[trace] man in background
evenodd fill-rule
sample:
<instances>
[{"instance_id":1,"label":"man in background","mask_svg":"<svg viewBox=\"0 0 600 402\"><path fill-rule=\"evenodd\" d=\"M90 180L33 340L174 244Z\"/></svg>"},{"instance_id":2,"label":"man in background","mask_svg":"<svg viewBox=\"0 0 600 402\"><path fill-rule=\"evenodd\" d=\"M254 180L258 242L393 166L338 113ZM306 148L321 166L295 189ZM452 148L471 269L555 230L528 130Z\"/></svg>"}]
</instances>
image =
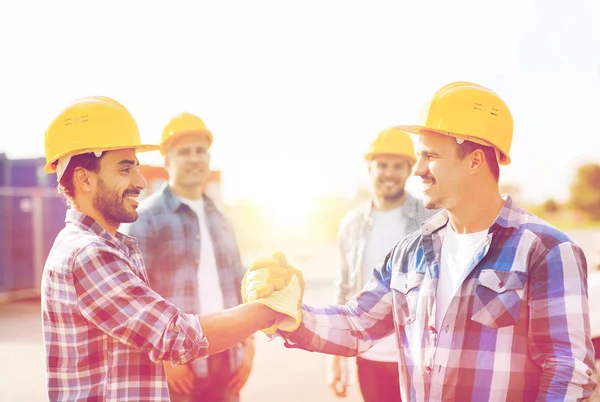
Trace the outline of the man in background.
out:
<instances>
[{"instance_id":1,"label":"man in background","mask_svg":"<svg viewBox=\"0 0 600 402\"><path fill-rule=\"evenodd\" d=\"M438 211L425 209L422 202L414 197L405 190L406 181L416 160L413 143L409 135L395 128L389 128L380 132L371 144L364 156L367 163L372 186L372 198L363 205L347 213L342 219L338 234L338 242L340 254L339 278L336 282L336 303L343 304L349 301L350 297L360 291L372 276L374 268L380 266L389 250L408 234L418 229L423 221L434 215ZM361 392L365 402L400 401L398 363L398 350L394 333L381 340L369 350L357 357L357 372ZM346 396L348 358L332 355L331 360L330 384L336 396L342 397Z\"/></svg>"},{"instance_id":2,"label":"man in background","mask_svg":"<svg viewBox=\"0 0 600 402\"><path fill-rule=\"evenodd\" d=\"M220 311L240 304L239 287L244 274L233 227L225 215L203 191L208 178L210 157L209 149L214 137L199 117L188 113L181 113L170 121L164 129L160 146L169 178L168 184L140 204L138 220L124 228L125 232L137 238L147 267L151 283L161 295L187 313L206 314ZM239 401L239 392L246 382L251 371L254 353L253 337L249 337L237 346L203 360L196 360L186 365L175 366L165 363L171 397L173 402L194 401L234 402Z\"/></svg>"}]
</instances>

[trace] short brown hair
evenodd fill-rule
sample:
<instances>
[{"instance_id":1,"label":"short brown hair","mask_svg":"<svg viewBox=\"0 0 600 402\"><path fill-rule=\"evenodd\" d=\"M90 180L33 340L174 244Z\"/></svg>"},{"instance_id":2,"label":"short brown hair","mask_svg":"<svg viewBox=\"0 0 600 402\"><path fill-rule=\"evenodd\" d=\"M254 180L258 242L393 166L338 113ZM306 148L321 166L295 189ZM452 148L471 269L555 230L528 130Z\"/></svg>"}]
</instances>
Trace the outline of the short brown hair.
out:
<instances>
[{"instance_id":1,"label":"short brown hair","mask_svg":"<svg viewBox=\"0 0 600 402\"><path fill-rule=\"evenodd\" d=\"M494 148L490 146L483 145L470 141L466 140L461 144L457 144L457 153L458 157L462 160L468 155L478 149L482 150L484 154L491 173L496 181L497 183L499 180L499 167L498 162L496 156L496 152Z\"/></svg>"},{"instance_id":2,"label":"short brown hair","mask_svg":"<svg viewBox=\"0 0 600 402\"><path fill-rule=\"evenodd\" d=\"M74 199L75 193L75 188L73 182L73 175L76 168L81 167L87 170L97 173L100 169L100 161L104 154L98 158L92 153L84 153L72 157L66 169L58 183L57 190L59 194L63 195L69 204Z\"/></svg>"}]
</instances>

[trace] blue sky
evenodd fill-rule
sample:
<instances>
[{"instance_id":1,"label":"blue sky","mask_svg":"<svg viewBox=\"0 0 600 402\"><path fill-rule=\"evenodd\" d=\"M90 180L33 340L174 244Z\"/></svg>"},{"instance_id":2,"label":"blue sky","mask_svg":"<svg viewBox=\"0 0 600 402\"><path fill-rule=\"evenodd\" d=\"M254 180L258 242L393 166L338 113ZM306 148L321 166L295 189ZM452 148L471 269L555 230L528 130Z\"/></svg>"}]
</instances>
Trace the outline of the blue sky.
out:
<instances>
[{"instance_id":1,"label":"blue sky","mask_svg":"<svg viewBox=\"0 0 600 402\"><path fill-rule=\"evenodd\" d=\"M224 200L249 199L265 203L286 202L293 193L297 206L315 196L350 192L367 182L362 154L377 131L390 125L415 123L422 105L440 86L455 80L470 80L489 87L502 96L514 114L515 132L511 155L514 163L502 170L501 183L521 185L524 197L535 202L550 197L565 199L577 165L586 162L600 162L600 129L593 117L600 115L600 2L596 1L442 1L227 1L199 2L117 1L89 2L63 1L41 2L0 0L0 150L13 158L43 156L43 134L47 125L69 100L88 95L111 96L125 105L136 116L144 141L158 142L163 127L172 115L184 110L200 115L214 134L213 167L223 170ZM161 164L159 154L142 155L142 162ZM413 181L410 189L418 193L419 186Z\"/></svg>"}]
</instances>

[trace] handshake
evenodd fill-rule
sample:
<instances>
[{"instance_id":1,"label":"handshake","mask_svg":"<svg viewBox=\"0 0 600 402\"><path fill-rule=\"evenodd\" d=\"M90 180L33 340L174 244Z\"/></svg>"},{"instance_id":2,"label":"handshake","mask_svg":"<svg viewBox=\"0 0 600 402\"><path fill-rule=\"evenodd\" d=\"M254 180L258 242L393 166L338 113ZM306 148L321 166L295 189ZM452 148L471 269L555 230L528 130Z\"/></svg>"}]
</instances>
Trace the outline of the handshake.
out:
<instances>
[{"instance_id":1,"label":"handshake","mask_svg":"<svg viewBox=\"0 0 600 402\"><path fill-rule=\"evenodd\" d=\"M291 332L298 328L302 319L301 307L305 284L301 271L288 265L284 254L280 252L275 252L271 259L263 259L255 261L247 271L242 281L241 292L244 303L248 302L257 301L286 316L276 321L269 327L261 330L266 334L272 334L279 330Z\"/></svg>"}]
</instances>

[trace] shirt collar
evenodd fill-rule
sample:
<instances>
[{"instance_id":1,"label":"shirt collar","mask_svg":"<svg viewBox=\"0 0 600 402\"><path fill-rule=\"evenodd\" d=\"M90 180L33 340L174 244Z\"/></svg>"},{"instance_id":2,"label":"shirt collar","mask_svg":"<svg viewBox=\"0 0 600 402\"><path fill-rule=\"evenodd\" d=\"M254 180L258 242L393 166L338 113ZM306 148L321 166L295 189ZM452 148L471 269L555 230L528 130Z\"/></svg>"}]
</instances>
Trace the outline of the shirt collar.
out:
<instances>
[{"instance_id":1,"label":"shirt collar","mask_svg":"<svg viewBox=\"0 0 600 402\"><path fill-rule=\"evenodd\" d=\"M103 228L91 217L79 211L69 208L67 211L65 221L67 224L71 224L83 230L88 231L107 241L115 243L119 247L127 249L131 246L137 245L137 240L133 237L121 233L117 231L115 236L112 235Z\"/></svg>"},{"instance_id":2,"label":"shirt collar","mask_svg":"<svg viewBox=\"0 0 600 402\"><path fill-rule=\"evenodd\" d=\"M502 197L505 201L504 205L495 221L491 226L489 231L492 232L500 228L519 228L522 210L518 207L512 198L508 195L503 195ZM430 235L445 227L449 219L447 210L442 210L442 211L423 223L420 230L422 235Z\"/></svg>"}]
</instances>

